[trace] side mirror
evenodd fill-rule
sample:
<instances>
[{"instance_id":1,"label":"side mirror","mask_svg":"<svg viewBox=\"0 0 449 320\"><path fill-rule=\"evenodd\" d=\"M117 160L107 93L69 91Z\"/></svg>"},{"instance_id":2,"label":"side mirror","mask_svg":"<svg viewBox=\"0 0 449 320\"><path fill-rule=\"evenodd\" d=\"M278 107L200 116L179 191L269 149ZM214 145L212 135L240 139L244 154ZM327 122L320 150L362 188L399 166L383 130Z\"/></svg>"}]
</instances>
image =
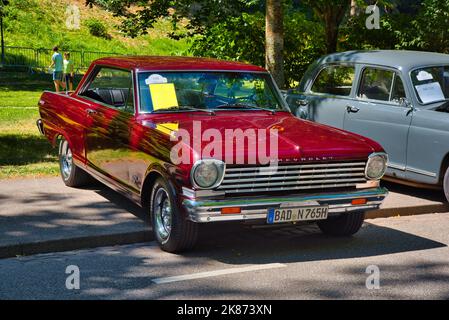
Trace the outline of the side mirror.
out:
<instances>
[{"instance_id":1,"label":"side mirror","mask_svg":"<svg viewBox=\"0 0 449 320\"><path fill-rule=\"evenodd\" d=\"M296 102L297 105L301 107L305 107L308 106L309 102L305 99L297 99Z\"/></svg>"},{"instance_id":2,"label":"side mirror","mask_svg":"<svg viewBox=\"0 0 449 320\"><path fill-rule=\"evenodd\" d=\"M413 108L413 106L411 102L406 98L400 98L399 101L400 106L406 108Z\"/></svg>"}]
</instances>

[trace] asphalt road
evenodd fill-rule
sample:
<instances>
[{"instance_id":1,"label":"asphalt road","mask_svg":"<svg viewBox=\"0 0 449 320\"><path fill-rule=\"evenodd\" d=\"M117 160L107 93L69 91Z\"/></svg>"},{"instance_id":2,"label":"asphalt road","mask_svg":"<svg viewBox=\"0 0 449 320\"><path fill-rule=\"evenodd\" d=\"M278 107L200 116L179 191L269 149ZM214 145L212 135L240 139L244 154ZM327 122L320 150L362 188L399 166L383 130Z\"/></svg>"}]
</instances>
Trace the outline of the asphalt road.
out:
<instances>
[{"instance_id":1,"label":"asphalt road","mask_svg":"<svg viewBox=\"0 0 449 320\"><path fill-rule=\"evenodd\" d=\"M199 247L193 252L181 255L175 255L162 252L152 243L111 247L31 256L0 260L0 299L207 299L410 299L449 299L449 213L441 213L407 217L369 220L355 237L347 239L337 239L321 235L315 227L309 226L299 229L290 227L278 230L268 229L248 229L244 227L217 226L204 230ZM80 273L80 289L67 290L66 285L66 268L71 265L78 266ZM366 268L373 265L379 269L379 289L368 289L366 285L367 277Z\"/></svg>"}]
</instances>

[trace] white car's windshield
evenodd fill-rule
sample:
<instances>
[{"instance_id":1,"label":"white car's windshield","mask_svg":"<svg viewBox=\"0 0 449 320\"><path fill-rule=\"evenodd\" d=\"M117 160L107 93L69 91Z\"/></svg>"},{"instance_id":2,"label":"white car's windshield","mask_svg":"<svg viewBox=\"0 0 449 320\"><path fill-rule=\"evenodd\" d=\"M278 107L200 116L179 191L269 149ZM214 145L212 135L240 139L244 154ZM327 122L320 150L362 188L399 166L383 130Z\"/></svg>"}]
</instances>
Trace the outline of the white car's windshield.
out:
<instances>
[{"instance_id":1,"label":"white car's windshield","mask_svg":"<svg viewBox=\"0 0 449 320\"><path fill-rule=\"evenodd\" d=\"M276 111L285 109L283 103L268 74L261 73L241 72L185 72L140 72L138 78L139 84L140 106L141 112L167 112L203 110L255 110L264 109Z\"/></svg>"},{"instance_id":2,"label":"white car's windshield","mask_svg":"<svg viewBox=\"0 0 449 320\"><path fill-rule=\"evenodd\" d=\"M411 74L411 77L414 89L417 95L419 101L424 104L427 104L445 101L445 100L449 99L449 66L437 66L435 67L430 67L418 69L414 70Z\"/></svg>"}]
</instances>

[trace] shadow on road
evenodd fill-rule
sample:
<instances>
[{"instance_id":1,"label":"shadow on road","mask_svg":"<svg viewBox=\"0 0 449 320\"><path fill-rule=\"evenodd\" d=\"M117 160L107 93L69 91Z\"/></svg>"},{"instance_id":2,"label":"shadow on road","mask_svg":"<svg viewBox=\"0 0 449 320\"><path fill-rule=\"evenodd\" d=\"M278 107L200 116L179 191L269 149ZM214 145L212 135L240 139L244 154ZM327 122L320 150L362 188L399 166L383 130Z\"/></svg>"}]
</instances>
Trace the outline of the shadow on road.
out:
<instances>
[{"instance_id":1,"label":"shadow on road","mask_svg":"<svg viewBox=\"0 0 449 320\"><path fill-rule=\"evenodd\" d=\"M420 198L431 201L437 202L441 202L445 203L446 199L443 190L435 190L408 186L386 181L382 181L382 186L387 188L391 192L402 194L413 197Z\"/></svg>"},{"instance_id":2,"label":"shadow on road","mask_svg":"<svg viewBox=\"0 0 449 320\"><path fill-rule=\"evenodd\" d=\"M181 294L189 298L215 298L232 297L282 299L283 295L274 295L274 289L281 289L282 284L265 287L241 287L233 281L222 281L218 278L201 282L200 289L197 281L188 281L169 285L157 285L152 281L155 277L168 276L207 271L216 268L222 269L253 264L314 262L376 257L381 261L390 260L382 265L382 286L393 289L380 292L383 298L404 298L424 295L429 283L444 290L430 291L431 297L444 298L449 296L445 286L449 280L446 269L447 264L439 261L425 261L408 256L406 262L396 262L394 256L380 257L387 255L409 252L413 255L421 250L446 247L444 243L402 231L366 222L361 231L352 238L336 238L322 235L315 225L269 229L256 229L241 225L229 224L202 225L200 241L194 251L180 255L175 255L162 252L152 243L61 253L54 256L44 256L45 268L38 264L35 256L18 259L4 259L1 268L0 283L6 288L15 288L10 290L0 290L0 298L21 298L25 297L86 299L117 298L143 298L162 299L177 298ZM58 224L58 214L74 220L78 218L75 214L61 210L60 205L72 198L66 208L91 212L93 216L100 215L106 220L127 211L140 218L146 218L143 210L117 193L98 183L86 189L102 196L105 200L80 202L76 195L82 198L83 194L71 194L73 189L67 188L67 193L58 194L41 191L19 199L26 202L34 209L28 213L28 229L22 230L37 233L55 229L62 233L70 233L73 227L69 224L65 226ZM354 262L336 265L330 280L318 280L307 275L302 277L284 276L290 285L289 298L295 298L296 288L307 288L307 292L300 292L300 297L325 298L344 298L371 297L365 286L365 264ZM63 271L69 263L79 266L83 275L83 289L77 292L65 290L66 275ZM85 228L97 232L112 227L108 225L99 226L86 224ZM50 224L40 224L45 216L54 217ZM9 216L4 220L0 216L0 225L14 218ZM22 278L10 277L19 269ZM420 291L410 291L410 285L419 286ZM0 196L8 200L10 195L4 194ZM346 288L341 288L343 278ZM50 272L52 281L47 280ZM21 238L18 232L14 237ZM248 277L257 277L248 273ZM15 284L20 280L21 286Z\"/></svg>"},{"instance_id":3,"label":"shadow on road","mask_svg":"<svg viewBox=\"0 0 449 320\"><path fill-rule=\"evenodd\" d=\"M57 251L72 250L75 246L71 244L66 248L66 243L73 239L93 239L90 246L87 242L78 248L94 247L101 237L117 235L118 240L122 241L121 234L131 234L145 231L144 224L140 221L145 219L141 208L99 183L94 183L89 187L82 190L67 187L58 179L25 179L21 180L4 181L1 185L2 194L0 196L0 257L9 257L11 252L19 254L24 250L24 254L29 254L28 250L33 253L48 252L46 248L48 241L59 242ZM27 247L23 249L23 245L32 246L32 250ZM95 192L102 196L95 196ZM136 220L132 215L139 217Z\"/></svg>"},{"instance_id":4,"label":"shadow on road","mask_svg":"<svg viewBox=\"0 0 449 320\"><path fill-rule=\"evenodd\" d=\"M95 191L99 195L103 197L108 201L121 208L124 209L138 218L149 224L149 217L146 213L143 208L140 207L125 197L113 190L107 187L99 182L95 182L87 189Z\"/></svg>"},{"instance_id":5,"label":"shadow on road","mask_svg":"<svg viewBox=\"0 0 449 320\"><path fill-rule=\"evenodd\" d=\"M185 254L186 257L208 257L229 264L242 264L285 263L368 257L405 252L432 249L446 246L445 244L425 238L390 228L382 227L369 223L365 223L361 231L351 238L341 238L331 237L321 234L318 228L314 225L267 230L261 229L256 230L245 227L233 225L215 226L204 227L199 244L194 252Z\"/></svg>"},{"instance_id":6,"label":"shadow on road","mask_svg":"<svg viewBox=\"0 0 449 320\"><path fill-rule=\"evenodd\" d=\"M182 255L189 258L206 257L230 264L246 264L284 262L297 262L367 257L411 251L423 250L442 247L447 245L432 240L390 228L377 226L371 223L365 223L361 231L353 237L347 238L336 238L323 235L315 224L296 227L266 228L255 229L248 226L232 223L220 223L200 225L200 240L194 251ZM102 196L117 206L125 209L137 217L148 222L148 215L139 207L114 191L98 183L95 187L95 192ZM438 197L438 191L427 191L429 197Z\"/></svg>"}]
</instances>

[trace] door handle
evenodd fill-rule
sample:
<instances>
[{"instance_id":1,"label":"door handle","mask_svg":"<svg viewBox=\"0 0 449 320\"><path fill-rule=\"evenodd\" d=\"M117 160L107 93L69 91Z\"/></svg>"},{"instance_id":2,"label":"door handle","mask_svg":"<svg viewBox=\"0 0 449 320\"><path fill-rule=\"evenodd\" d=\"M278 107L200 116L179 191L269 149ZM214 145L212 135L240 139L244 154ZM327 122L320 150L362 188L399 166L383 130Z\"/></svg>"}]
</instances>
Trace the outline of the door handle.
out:
<instances>
[{"instance_id":1,"label":"door handle","mask_svg":"<svg viewBox=\"0 0 449 320\"><path fill-rule=\"evenodd\" d=\"M357 107L348 105L346 108L348 113L355 113L359 112L360 109Z\"/></svg>"},{"instance_id":2,"label":"door handle","mask_svg":"<svg viewBox=\"0 0 449 320\"><path fill-rule=\"evenodd\" d=\"M97 114L97 111L93 109L88 108L87 110L86 108L86 113L89 115L93 115Z\"/></svg>"}]
</instances>

